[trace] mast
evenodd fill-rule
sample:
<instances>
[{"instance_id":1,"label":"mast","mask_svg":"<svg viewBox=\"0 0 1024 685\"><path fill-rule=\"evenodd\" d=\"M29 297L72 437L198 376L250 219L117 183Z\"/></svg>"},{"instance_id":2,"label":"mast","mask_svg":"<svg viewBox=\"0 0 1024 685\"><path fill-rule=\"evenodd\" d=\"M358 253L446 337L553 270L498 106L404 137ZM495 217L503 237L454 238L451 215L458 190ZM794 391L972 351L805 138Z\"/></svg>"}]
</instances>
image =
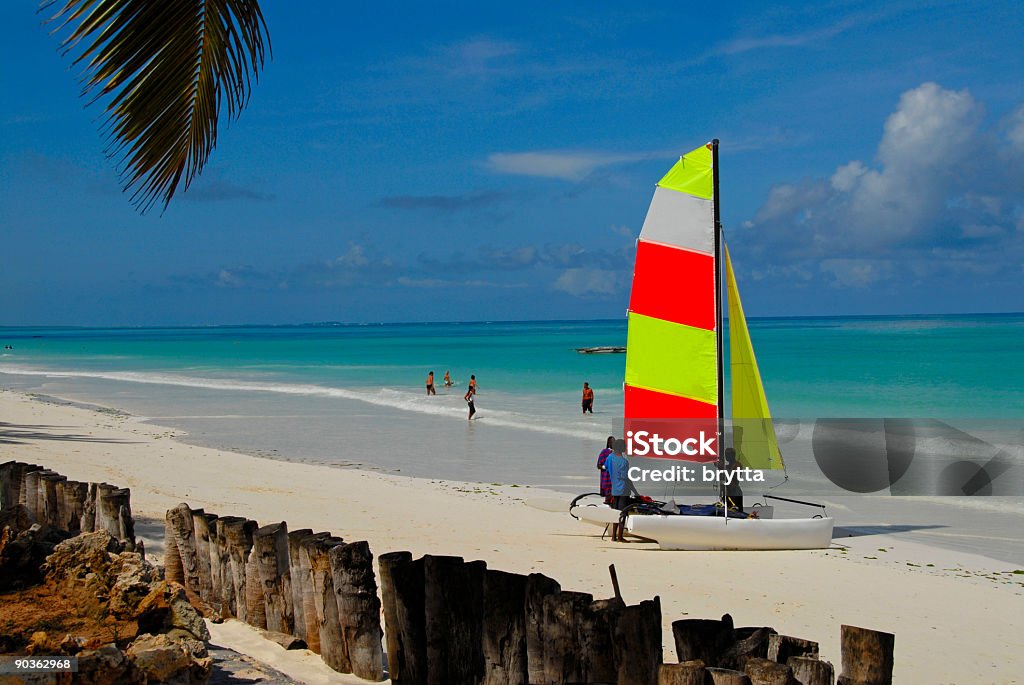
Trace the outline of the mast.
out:
<instances>
[{"instance_id":1,"label":"mast","mask_svg":"<svg viewBox=\"0 0 1024 685\"><path fill-rule=\"evenodd\" d=\"M715 301L716 330L717 376L718 393L717 398L717 429L719 452L719 469L724 470L726 466L724 451L724 363L723 340L724 335L722 297L721 287L722 281L722 229L720 213L719 182L719 140L714 138L711 143L713 184L714 257ZM720 495L723 507L723 516L728 520L728 502L725 483L720 483Z\"/></svg>"}]
</instances>

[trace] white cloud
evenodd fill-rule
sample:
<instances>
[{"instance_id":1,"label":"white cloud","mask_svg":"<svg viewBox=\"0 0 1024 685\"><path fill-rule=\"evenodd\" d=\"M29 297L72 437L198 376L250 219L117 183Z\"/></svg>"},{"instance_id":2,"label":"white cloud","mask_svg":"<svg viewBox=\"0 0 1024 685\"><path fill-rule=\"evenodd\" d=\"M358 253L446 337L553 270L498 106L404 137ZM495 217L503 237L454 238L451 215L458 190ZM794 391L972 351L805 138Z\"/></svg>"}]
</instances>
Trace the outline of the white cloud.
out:
<instances>
[{"instance_id":1,"label":"white cloud","mask_svg":"<svg viewBox=\"0 0 1024 685\"><path fill-rule=\"evenodd\" d=\"M775 185L752 220L741 225L751 272L775 275L771 268L780 264L797 268L788 280L797 281L796 273L814 273L836 287L860 288L895 277L897 262L901 279L940 278L943 273L988 274L1011 269L1024 258L1024 246L1014 229L1021 223L1024 206L1019 190L1024 184L1024 166L1014 152L1018 138L1024 145L1024 106L1018 107L994 131L984 128L984 107L966 90L952 91L930 82L903 93L893 113L887 118L873 163L856 159L840 164L829 177ZM961 250L953 257L948 250Z\"/></svg>"},{"instance_id":2,"label":"white cloud","mask_svg":"<svg viewBox=\"0 0 1024 685\"><path fill-rule=\"evenodd\" d=\"M584 267L566 268L553 284L553 289L578 297L615 295L623 290L623 274L600 269Z\"/></svg>"},{"instance_id":3,"label":"white cloud","mask_svg":"<svg viewBox=\"0 0 1024 685\"><path fill-rule=\"evenodd\" d=\"M561 179L571 181L578 181L582 180L598 169L619 164L636 162L658 156L663 153L648 152L623 154L577 151L549 151L545 152L497 153L489 155L486 166L491 170L497 173Z\"/></svg>"}]
</instances>

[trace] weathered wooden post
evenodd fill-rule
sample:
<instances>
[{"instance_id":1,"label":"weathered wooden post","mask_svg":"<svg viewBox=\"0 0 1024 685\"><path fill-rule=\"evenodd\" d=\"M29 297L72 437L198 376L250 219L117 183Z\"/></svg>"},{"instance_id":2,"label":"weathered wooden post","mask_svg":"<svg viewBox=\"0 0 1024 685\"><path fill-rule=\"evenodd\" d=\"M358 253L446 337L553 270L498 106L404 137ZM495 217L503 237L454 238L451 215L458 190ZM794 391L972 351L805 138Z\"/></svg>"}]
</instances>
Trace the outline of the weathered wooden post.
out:
<instances>
[{"instance_id":1,"label":"weathered wooden post","mask_svg":"<svg viewBox=\"0 0 1024 685\"><path fill-rule=\"evenodd\" d=\"M424 582L423 559L413 560L410 552L402 551L383 554L378 560L381 574L381 592L387 640L387 651L390 679L397 685L421 685L426 683L427 666L424 615Z\"/></svg>"},{"instance_id":2,"label":"weathered wooden post","mask_svg":"<svg viewBox=\"0 0 1024 685\"><path fill-rule=\"evenodd\" d=\"M718 667L723 653L732 645L734 633L733 619L726 613L721 620L705 619L683 619L672 622L672 630L679 663L694 660L700 660L708 667Z\"/></svg>"},{"instance_id":3,"label":"weathered wooden post","mask_svg":"<svg viewBox=\"0 0 1024 685\"><path fill-rule=\"evenodd\" d=\"M751 657L745 662L744 671L753 685L801 685L793 677L793 673L789 666L771 660L758 657Z\"/></svg>"},{"instance_id":4,"label":"weathered wooden post","mask_svg":"<svg viewBox=\"0 0 1024 685\"><path fill-rule=\"evenodd\" d=\"M620 596L609 599L596 600L582 612L578 626L577 639L586 671L592 681L601 682L613 682L617 680L618 667L615 661L613 642L615 626L625 605Z\"/></svg>"},{"instance_id":5,"label":"weathered wooden post","mask_svg":"<svg viewBox=\"0 0 1024 685\"><path fill-rule=\"evenodd\" d=\"M300 561L301 551L301 540L314 533L310 528L288 531L288 553L292 598L293 623L294 621L293 633L296 637L306 642L308 648L307 626L304 608L306 600L304 587L309 583L308 569L304 569Z\"/></svg>"},{"instance_id":6,"label":"weathered wooden post","mask_svg":"<svg viewBox=\"0 0 1024 685\"><path fill-rule=\"evenodd\" d=\"M84 533L94 532L96 529L96 511L97 483L87 483L87 493L83 507L83 512L80 523L80 530Z\"/></svg>"},{"instance_id":7,"label":"weathered wooden post","mask_svg":"<svg viewBox=\"0 0 1024 685\"><path fill-rule=\"evenodd\" d=\"M101 530L106 531L120 540L120 528L117 513L117 509L113 507L113 503L110 503L105 507L103 503L105 497L117 490L116 486L106 483L97 483L93 493L94 497L93 507L95 514L95 530Z\"/></svg>"},{"instance_id":8,"label":"weathered wooden post","mask_svg":"<svg viewBox=\"0 0 1024 685\"><path fill-rule=\"evenodd\" d=\"M36 522L41 522L39 503L39 487L41 470L26 471L23 476L22 487L24 498L24 504Z\"/></svg>"},{"instance_id":9,"label":"weathered wooden post","mask_svg":"<svg viewBox=\"0 0 1024 685\"><path fill-rule=\"evenodd\" d=\"M351 664L339 621L337 600L335 596L329 558L329 553L332 548L344 543L340 537L311 536L303 540L302 548L306 555L309 565L315 612L319 634L319 644L321 657L327 665L338 672L352 673Z\"/></svg>"},{"instance_id":10,"label":"weathered wooden post","mask_svg":"<svg viewBox=\"0 0 1024 685\"><path fill-rule=\"evenodd\" d=\"M586 593L562 591L545 597L543 605L544 663L544 675L543 682L552 685L590 681L583 659L578 638L578 627L583 614L593 601L592 595Z\"/></svg>"},{"instance_id":11,"label":"weathered wooden post","mask_svg":"<svg viewBox=\"0 0 1024 685\"><path fill-rule=\"evenodd\" d=\"M224 536L228 554L229 571L231 578L231 586L234 596L230 603L233 614L242 621L248 622L247 588L250 581L246 575L248 557L253 545L253 535L258 526L257 522L238 517L225 517L218 522L223 526Z\"/></svg>"},{"instance_id":12,"label":"weathered wooden post","mask_svg":"<svg viewBox=\"0 0 1024 685\"><path fill-rule=\"evenodd\" d=\"M166 515L165 517L164 554L164 579L170 582L174 582L186 586L184 571L173 528Z\"/></svg>"},{"instance_id":13,"label":"weathered wooden post","mask_svg":"<svg viewBox=\"0 0 1024 685\"><path fill-rule=\"evenodd\" d=\"M487 569L484 576L483 627L484 685L521 685L528 681L525 611L525 602L527 578L522 575Z\"/></svg>"},{"instance_id":14,"label":"weathered wooden post","mask_svg":"<svg viewBox=\"0 0 1024 685\"><path fill-rule=\"evenodd\" d=\"M525 596L525 621L527 648L528 682L532 685L540 685L544 683L545 665L544 603L547 596L560 592L561 588L558 582L553 579L538 573L528 575Z\"/></svg>"},{"instance_id":15,"label":"weathered wooden post","mask_svg":"<svg viewBox=\"0 0 1024 685\"><path fill-rule=\"evenodd\" d=\"M817 642L800 638L785 635L771 634L768 638L768 649L767 658L774 661L785 664L790 657L796 656L817 658L819 651L819 646Z\"/></svg>"},{"instance_id":16,"label":"weathered wooden post","mask_svg":"<svg viewBox=\"0 0 1024 685\"><path fill-rule=\"evenodd\" d=\"M210 561L209 541L210 535L209 520L204 509L200 508L191 510L193 522L195 544L200 582L198 593L203 600L211 603L212 589L212 583Z\"/></svg>"},{"instance_id":17,"label":"weathered wooden post","mask_svg":"<svg viewBox=\"0 0 1024 685\"><path fill-rule=\"evenodd\" d=\"M382 633L380 621L381 603L377 594L377 585L373 568L373 556L366 540L333 547L328 554L338 609L340 625L353 673L363 679L378 681L384 678Z\"/></svg>"},{"instance_id":18,"label":"weathered wooden post","mask_svg":"<svg viewBox=\"0 0 1024 685\"><path fill-rule=\"evenodd\" d=\"M165 518L165 524L172 530L178 553L181 560L185 587L195 593L199 593L200 580L197 553L195 542L194 523L191 510L187 504L182 503L167 511Z\"/></svg>"},{"instance_id":19,"label":"weathered wooden post","mask_svg":"<svg viewBox=\"0 0 1024 685\"><path fill-rule=\"evenodd\" d=\"M846 625L841 625L841 650L842 672L838 680L838 685L891 685L894 662L894 634Z\"/></svg>"},{"instance_id":20,"label":"weathered wooden post","mask_svg":"<svg viewBox=\"0 0 1024 685\"><path fill-rule=\"evenodd\" d=\"M245 576L246 619L249 624L258 628L267 629L266 607L259 567L259 552L253 543L246 557ZM253 534L253 542L255 537L255 528Z\"/></svg>"},{"instance_id":21,"label":"weathered wooden post","mask_svg":"<svg viewBox=\"0 0 1024 685\"><path fill-rule=\"evenodd\" d=\"M833 665L827 661L821 661L816 658L794 656L787 659L787 665L792 669L794 677L801 685L833 685L835 677Z\"/></svg>"},{"instance_id":22,"label":"weathered wooden post","mask_svg":"<svg viewBox=\"0 0 1024 685\"><path fill-rule=\"evenodd\" d=\"M267 629L273 631L292 635L294 628L294 617L292 607L292 597L288 551L288 532L286 523L282 522L266 525L257 530L254 536L254 546L258 553L260 580L262 584L266 609Z\"/></svg>"},{"instance_id":23,"label":"weathered wooden post","mask_svg":"<svg viewBox=\"0 0 1024 685\"><path fill-rule=\"evenodd\" d=\"M703 662L697 661L688 661L677 664L662 664L659 670L657 685L705 685L706 674Z\"/></svg>"},{"instance_id":24,"label":"weathered wooden post","mask_svg":"<svg viewBox=\"0 0 1024 685\"><path fill-rule=\"evenodd\" d=\"M85 502L88 494L88 483L73 481L68 481L63 484L63 489L65 505L65 518L66 528L69 532L76 533L81 532L81 521L84 511Z\"/></svg>"},{"instance_id":25,"label":"weathered wooden post","mask_svg":"<svg viewBox=\"0 0 1024 685\"><path fill-rule=\"evenodd\" d=\"M297 537L296 542L298 549L297 566L292 569L293 579L296 574L301 578L302 586L302 612L305 623L306 640L308 648L316 653L320 654L320 622L317 614L314 588L310 563L306 547L312 544L313 539L325 540L332 537L329 532L311 533ZM289 536L289 553L291 556L291 536Z\"/></svg>"},{"instance_id":26,"label":"weathered wooden post","mask_svg":"<svg viewBox=\"0 0 1024 685\"><path fill-rule=\"evenodd\" d=\"M18 493L20 490L20 479L22 474L19 467L24 465L18 462L12 460L0 464L0 510L12 506L18 502ZM17 485L14 484L17 477Z\"/></svg>"},{"instance_id":27,"label":"weathered wooden post","mask_svg":"<svg viewBox=\"0 0 1024 685\"><path fill-rule=\"evenodd\" d=\"M14 483L17 490L16 494L17 498L16 502L25 506L31 511L27 499L28 497L26 484L25 480L26 474L43 470L43 467L35 464L24 464L20 466L15 466L15 478L20 471L20 475Z\"/></svg>"},{"instance_id":28,"label":"weathered wooden post","mask_svg":"<svg viewBox=\"0 0 1024 685\"><path fill-rule=\"evenodd\" d=\"M706 673L710 678L711 685L752 685L750 678L743 672L730 669L716 668L707 668Z\"/></svg>"},{"instance_id":29,"label":"weathered wooden post","mask_svg":"<svg viewBox=\"0 0 1024 685\"><path fill-rule=\"evenodd\" d=\"M213 592L222 618L234 616L234 612L232 608L234 601L233 581L230 570L230 556L228 552L223 519L229 517L216 517L210 524L211 575L213 586Z\"/></svg>"},{"instance_id":30,"label":"weathered wooden post","mask_svg":"<svg viewBox=\"0 0 1024 685\"><path fill-rule=\"evenodd\" d=\"M482 561L465 562L461 557L424 555L424 619L426 639L427 685L448 685L454 683L478 683L483 676L484 664L482 648L483 602L483 581L486 564Z\"/></svg>"},{"instance_id":31,"label":"weathered wooden post","mask_svg":"<svg viewBox=\"0 0 1024 685\"><path fill-rule=\"evenodd\" d=\"M661 612L660 597L656 596L651 600L646 600L637 605L622 608L615 623L613 648L618 674L618 685L646 685L657 682L659 668L663 661L661 634Z\"/></svg>"},{"instance_id":32,"label":"weathered wooden post","mask_svg":"<svg viewBox=\"0 0 1024 685\"><path fill-rule=\"evenodd\" d=\"M40 476L40 494L42 502L40 521L44 521L48 525L55 528L62 529L61 510L61 498L58 493L58 483L66 478L58 473L50 471Z\"/></svg>"}]
</instances>

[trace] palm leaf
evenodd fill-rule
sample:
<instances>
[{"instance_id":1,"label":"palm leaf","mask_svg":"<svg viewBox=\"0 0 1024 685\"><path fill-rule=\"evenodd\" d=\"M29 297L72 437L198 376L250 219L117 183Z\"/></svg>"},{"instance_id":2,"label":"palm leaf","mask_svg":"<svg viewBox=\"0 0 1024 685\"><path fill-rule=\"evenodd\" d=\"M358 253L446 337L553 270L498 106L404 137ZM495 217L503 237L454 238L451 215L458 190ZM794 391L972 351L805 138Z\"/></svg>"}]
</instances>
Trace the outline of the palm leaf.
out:
<instances>
[{"instance_id":1,"label":"palm leaf","mask_svg":"<svg viewBox=\"0 0 1024 685\"><path fill-rule=\"evenodd\" d=\"M105 100L106 154L115 161L126 193L143 214L157 202L162 202L164 210L180 186L185 191L202 170L216 145L219 120L224 107L228 120L236 119L249 101L252 84L257 81L271 44L258 0L63 0L64 4L49 21L60 21L54 33L67 34L60 43L64 54L74 54L73 63L82 67L83 95L92 95L88 104ZM62 0L47 0L41 8L53 7Z\"/></svg>"}]
</instances>

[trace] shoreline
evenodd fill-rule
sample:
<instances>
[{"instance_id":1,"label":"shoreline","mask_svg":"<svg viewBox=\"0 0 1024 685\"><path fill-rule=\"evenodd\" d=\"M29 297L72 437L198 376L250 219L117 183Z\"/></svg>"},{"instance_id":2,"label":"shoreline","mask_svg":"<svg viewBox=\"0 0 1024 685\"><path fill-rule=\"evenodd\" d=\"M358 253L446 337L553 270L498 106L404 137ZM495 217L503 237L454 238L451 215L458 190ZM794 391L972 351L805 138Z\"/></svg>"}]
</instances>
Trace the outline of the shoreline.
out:
<instances>
[{"instance_id":1,"label":"shoreline","mask_svg":"<svg viewBox=\"0 0 1024 685\"><path fill-rule=\"evenodd\" d=\"M832 549L812 552L662 552L643 544L618 545L599 539L599 530L573 521L566 515L534 510L521 502L528 497L553 494L538 488L418 478L375 471L291 462L201 447L181 441L184 433L93 405L39 401L26 392L4 389L0 391L0 461L12 459L43 464L77 480L110 481L131 489L135 516L161 522L165 510L183 501L222 515L246 516L264 523L284 519L290 526L329 530L350 540L367 539L375 556L396 550L484 559L488 567L521 573L540 572L560 580L564 588L611 596L607 565L615 563L627 602L662 596L665 661L674 661L670 624L674 619L733 615L738 625L771 625L782 633L820 641L822 658L839 665L839 625L845 623L896 633L896 681L1017 683L1024 659L1016 647L1024 621L1024 576L1010 563L907 541L897 534L864 534L835 540ZM153 525L153 533L162 537L162 526ZM157 557L158 546L146 546Z\"/></svg>"}]
</instances>

